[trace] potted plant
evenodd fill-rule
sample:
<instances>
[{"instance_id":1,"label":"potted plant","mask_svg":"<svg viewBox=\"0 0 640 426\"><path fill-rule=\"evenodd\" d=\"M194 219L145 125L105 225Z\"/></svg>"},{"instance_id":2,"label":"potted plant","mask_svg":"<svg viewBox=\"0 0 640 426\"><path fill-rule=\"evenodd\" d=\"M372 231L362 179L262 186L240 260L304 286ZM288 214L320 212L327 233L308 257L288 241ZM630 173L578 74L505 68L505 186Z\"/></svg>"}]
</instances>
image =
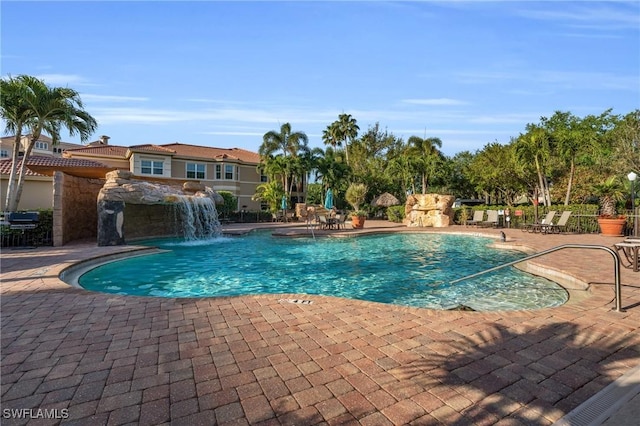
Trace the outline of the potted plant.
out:
<instances>
[{"instance_id":1,"label":"potted plant","mask_svg":"<svg viewBox=\"0 0 640 426\"><path fill-rule=\"evenodd\" d=\"M617 202L624 199L623 186L617 176L611 176L600 184L596 184L593 188L595 193L599 198L600 210L600 214L598 218L598 222L602 235L611 236L623 236L627 218L623 215L618 215L616 211L616 206Z\"/></svg>"},{"instance_id":2,"label":"potted plant","mask_svg":"<svg viewBox=\"0 0 640 426\"><path fill-rule=\"evenodd\" d=\"M360 209L360 205L364 202L367 191L366 185L359 183L352 183L348 188L345 195L347 202L352 206L353 210L351 213L352 227L355 228L363 228L366 217L366 212Z\"/></svg>"}]
</instances>

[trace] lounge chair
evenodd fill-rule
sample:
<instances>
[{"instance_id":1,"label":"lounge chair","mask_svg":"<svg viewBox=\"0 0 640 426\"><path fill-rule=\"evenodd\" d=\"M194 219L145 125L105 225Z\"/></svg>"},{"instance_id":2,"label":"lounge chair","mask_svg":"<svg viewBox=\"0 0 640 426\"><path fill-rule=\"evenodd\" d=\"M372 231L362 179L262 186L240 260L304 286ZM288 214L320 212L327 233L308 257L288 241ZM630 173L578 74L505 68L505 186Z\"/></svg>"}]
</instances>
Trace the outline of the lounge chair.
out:
<instances>
[{"instance_id":1,"label":"lounge chair","mask_svg":"<svg viewBox=\"0 0 640 426\"><path fill-rule=\"evenodd\" d=\"M541 222L537 223L527 224L522 228L523 232L526 231L533 233L540 232L546 232L547 227L552 223L554 218L556 214L556 211L549 211L545 217Z\"/></svg>"},{"instance_id":2,"label":"lounge chair","mask_svg":"<svg viewBox=\"0 0 640 426\"><path fill-rule=\"evenodd\" d=\"M499 222L498 214L498 210L487 210L487 220L482 221L478 223L478 226L485 227L497 227Z\"/></svg>"},{"instance_id":3,"label":"lounge chair","mask_svg":"<svg viewBox=\"0 0 640 426\"><path fill-rule=\"evenodd\" d=\"M475 210L472 219L468 221L466 221L465 226L471 226L478 225L479 223L483 222L484 219L484 215L485 211L483 210Z\"/></svg>"},{"instance_id":4,"label":"lounge chair","mask_svg":"<svg viewBox=\"0 0 640 426\"><path fill-rule=\"evenodd\" d=\"M614 247L620 256L621 262L622 265L627 268L632 268L637 273L640 269L640 241L636 240L626 240L620 243L614 244Z\"/></svg>"},{"instance_id":5,"label":"lounge chair","mask_svg":"<svg viewBox=\"0 0 640 426\"><path fill-rule=\"evenodd\" d=\"M547 226L543 226L542 232L547 233L556 233L565 232L566 230L568 220L571 215L571 211L565 211L561 214L560 218L556 224L551 223Z\"/></svg>"}]
</instances>

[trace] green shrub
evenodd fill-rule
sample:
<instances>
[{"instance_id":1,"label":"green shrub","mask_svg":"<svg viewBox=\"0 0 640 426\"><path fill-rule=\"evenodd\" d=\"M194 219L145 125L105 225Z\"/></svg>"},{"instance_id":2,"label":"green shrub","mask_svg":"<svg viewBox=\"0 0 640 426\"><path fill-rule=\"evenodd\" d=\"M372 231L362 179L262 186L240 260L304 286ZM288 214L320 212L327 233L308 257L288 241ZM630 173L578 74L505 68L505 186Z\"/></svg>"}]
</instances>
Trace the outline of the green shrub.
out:
<instances>
[{"instance_id":1,"label":"green shrub","mask_svg":"<svg viewBox=\"0 0 640 426\"><path fill-rule=\"evenodd\" d=\"M217 191L220 196L224 199L224 204L216 206L220 219L230 219L233 212L237 211L237 198L231 192L227 191Z\"/></svg>"},{"instance_id":2,"label":"green shrub","mask_svg":"<svg viewBox=\"0 0 640 426\"><path fill-rule=\"evenodd\" d=\"M405 217L405 207L404 205L400 205L398 206L392 206L388 208L387 207L387 212L388 220L395 223L402 223Z\"/></svg>"}]
</instances>

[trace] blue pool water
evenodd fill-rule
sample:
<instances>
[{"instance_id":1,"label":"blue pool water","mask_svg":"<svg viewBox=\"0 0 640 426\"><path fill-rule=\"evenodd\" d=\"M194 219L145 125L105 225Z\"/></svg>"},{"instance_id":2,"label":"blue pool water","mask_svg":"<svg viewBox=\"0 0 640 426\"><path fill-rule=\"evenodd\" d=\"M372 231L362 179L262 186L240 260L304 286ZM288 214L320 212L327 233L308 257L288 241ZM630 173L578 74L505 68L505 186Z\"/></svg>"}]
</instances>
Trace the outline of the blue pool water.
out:
<instances>
[{"instance_id":1,"label":"blue pool water","mask_svg":"<svg viewBox=\"0 0 640 426\"><path fill-rule=\"evenodd\" d=\"M410 306L443 309L464 305L480 311L526 309L557 306L567 302L568 296L564 289L551 281L524 273L514 268L508 268L450 286L449 281L525 256L521 252L488 248L491 240L487 238L442 234L408 233L362 236L354 238L275 238L268 232L256 232L242 237L224 237L212 240L186 243L175 240L158 240L145 243L167 250L167 252L117 261L96 268L81 276L79 282L85 289L119 294L170 297L198 297L288 293L315 294Z\"/></svg>"}]
</instances>

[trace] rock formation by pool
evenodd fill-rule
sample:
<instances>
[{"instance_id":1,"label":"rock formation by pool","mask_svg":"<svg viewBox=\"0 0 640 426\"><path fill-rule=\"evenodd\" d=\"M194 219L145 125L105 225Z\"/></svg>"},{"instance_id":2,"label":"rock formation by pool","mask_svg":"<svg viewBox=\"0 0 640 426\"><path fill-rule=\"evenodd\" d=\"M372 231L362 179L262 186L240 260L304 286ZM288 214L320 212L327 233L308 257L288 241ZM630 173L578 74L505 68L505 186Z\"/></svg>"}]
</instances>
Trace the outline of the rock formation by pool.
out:
<instances>
[{"instance_id":1,"label":"rock formation by pool","mask_svg":"<svg viewBox=\"0 0 640 426\"><path fill-rule=\"evenodd\" d=\"M134 178L130 171L117 170L107 173L105 183L99 193L97 201L98 209L98 246L123 245L126 239L173 236L182 236L186 239L203 238L210 238L220 234L220 225L215 205L224 203L224 199L211 188L197 182L185 181L181 186L167 180L146 180Z\"/></svg>"},{"instance_id":2,"label":"rock formation by pool","mask_svg":"<svg viewBox=\"0 0 640 426\"><path fill-rule=\"evenodd\" d=\"M408 196L405 206L405 222L408 227L446 227L453 224L453 215L452 206L456 197L450 195L430 194L413 194Z\"/></svg>"}]
</instances>

